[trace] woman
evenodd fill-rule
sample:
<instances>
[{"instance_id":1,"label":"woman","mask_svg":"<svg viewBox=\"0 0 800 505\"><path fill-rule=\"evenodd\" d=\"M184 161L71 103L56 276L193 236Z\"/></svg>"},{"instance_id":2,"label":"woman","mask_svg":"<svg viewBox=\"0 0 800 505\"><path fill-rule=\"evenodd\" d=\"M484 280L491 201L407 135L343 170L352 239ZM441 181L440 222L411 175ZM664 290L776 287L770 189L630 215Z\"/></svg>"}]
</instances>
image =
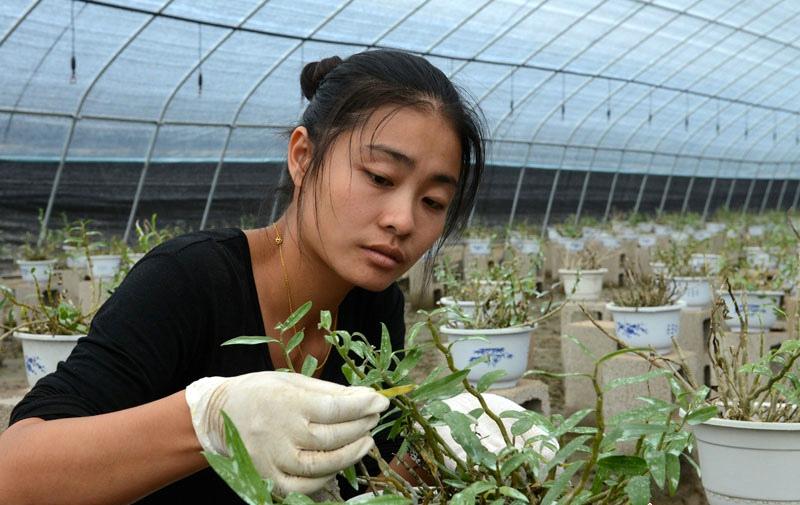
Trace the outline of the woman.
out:
<instances>
[{"instance_id":1,"label":"woman","mask_svg":"<svg viewBox=\"0 0 800 505\"><path fill-rule=\"evenodd\" d=\"M280 220L261 229L200 232L179 237L153 250L135 266L121 286L96 315L89 334L55 373L42 379L12 412L12 425L0 438L0 503L241 503L207 465L200 451L226 452L220 412L224 410L235 422L261 474L275 481L277 492L312 492L338 471L358 461L374 443L368 433L389 403L371 389L344 387L340 356L332 352L318 327L320 310L330 310L338 328L379 337L379 322L387 323L397 349L404 345L403 298L394 281L426 252L463 226L476 194L484 162L482 128L445 75L420 57L394 51L369 51L341 60L335 57L306 65L301 76L302 92L310 101L299 126L292 131L288 144L288 173L294 186L290 205ZM319 363L314 378L270 371L288 366L279 346L219 346L237 335L280 335L272 329L307 299L314 308L295 328L305 328L305 341L288 356L297 370L309 355ZM377 441L384 452L392 445Z\"/></svg>"}]
</instances>

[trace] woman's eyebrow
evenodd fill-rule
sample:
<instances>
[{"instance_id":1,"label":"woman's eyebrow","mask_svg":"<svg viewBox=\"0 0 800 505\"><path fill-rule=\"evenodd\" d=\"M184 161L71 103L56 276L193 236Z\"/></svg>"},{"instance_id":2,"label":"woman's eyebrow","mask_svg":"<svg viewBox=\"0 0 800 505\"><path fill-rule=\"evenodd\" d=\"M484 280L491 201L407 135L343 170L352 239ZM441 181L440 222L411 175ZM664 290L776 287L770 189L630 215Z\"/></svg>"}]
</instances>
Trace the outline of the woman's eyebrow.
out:
<instances>
[{"instance_id":1,"label":"woman's eyebrow","mask_svg":"<svg viewBox=\"0 0 800 505\"><path fill-rule=\"evenodd\" d=\"M372 154L376 151L387 155L395 161L411 169L416 168L416 161L409 156L391 147L381 144L369 144L364 148ZM450 185L457 186L457 182L455 178L445 173L436 173L431 177L434 181Z\"/></svg>"}]
</instances>

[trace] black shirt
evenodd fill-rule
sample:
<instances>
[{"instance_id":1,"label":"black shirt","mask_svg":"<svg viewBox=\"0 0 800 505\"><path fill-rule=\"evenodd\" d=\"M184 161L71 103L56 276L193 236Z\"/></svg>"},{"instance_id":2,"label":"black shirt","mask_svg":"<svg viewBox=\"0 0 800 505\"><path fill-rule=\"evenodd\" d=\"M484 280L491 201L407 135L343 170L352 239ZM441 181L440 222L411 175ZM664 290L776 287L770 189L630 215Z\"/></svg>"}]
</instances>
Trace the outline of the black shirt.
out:
<instances>
[{"instance_id":1,"label":"black shirt","mask_svg":"<svg viewBox=\"0 0 800 505\"><path fill-rule=\"evenodd\" d=\"M11 423L30 417L50 419L96 415L121 410L156 400L181 390L197 379L208 376L229 376L274 369L266 345L241 345L220 347L222 342L241 335L265 335L253 274L247 239L240 229L226 229L183 235L157 247L134 266L123 282L95 316L88 335L79 340L68 360L59 364L56 372L41 379L14 409L11 415ZM379 346L382 321L391 332L393 349L402 349L404 342L404 298L397 285L376 294L357 287L351 290L339 306L338 329L364 333L374 345ZM139 502L143 504L170 503L243 503L211 469L208 468L158 491ZM343 359L333 350L320 379L347 385L341 370ZM377 443L387 460L398 443L377 439Z\"/></svg>"}]
</instances>

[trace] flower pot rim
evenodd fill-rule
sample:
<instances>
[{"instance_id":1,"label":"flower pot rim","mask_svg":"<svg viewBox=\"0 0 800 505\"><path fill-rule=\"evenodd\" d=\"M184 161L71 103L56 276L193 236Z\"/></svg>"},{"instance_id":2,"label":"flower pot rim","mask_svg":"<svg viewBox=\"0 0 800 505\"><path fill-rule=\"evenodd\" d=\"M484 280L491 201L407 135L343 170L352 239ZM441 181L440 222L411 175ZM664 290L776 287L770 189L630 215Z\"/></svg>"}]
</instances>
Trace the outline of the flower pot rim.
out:
<instances>
[{"instance_id":1,"label":"flower pot rim","mask_svg":"<svg viewBox=\"0 0 800 505\"><path fill-rule=\"evenodd\" d=\"M734 420L718 417L714 417L700 424L730 428L755 430L774 431L800 431L800 423L786 423L774 422L752 421Z\"/></svg>"},{"instance_id":2,"label":"flower pot rim","mask_svg":"<svg viewBox=\"0 0 800 505\"><path fill-rule=\"evenodd\" d=\"M461 300L456 300L455 298L448 296L440 298L438 303L443 306L446 305L461 305L469 307L473 307L477 305L477 302L473 301Z\"/></svg>"},{"instance_id":3,"label":"flower pot rim","mask_svg":"<svg viewBox=\"0 0 800 505\"><path fill-rule=\"evenodd\" d=\"M76 341L81 338L87 335L85 334L70 335L56 334L45 334L29 333L25 331L19 330L13 333L14 337L20 340L54 341Z\"/></svg>"},{"instance_id":4,"label":"flower pot rim","mask_svg":"<svg viewBox=\"0 0 800 505\"><path fill-rule=\"evenodd\" d=\"M651 307L630 307L618 306L612 302L606 303L606 310L612 311L630 313L655 313L668 312L680 310L686 307L686 303L682 301L676 301L674 304L670 305Z\"/></svg>"},{"instance_id":5,"label":"flower pot rim","mask_svg":"<svg viewBox=\"0 0 800 505\"><path fill-rule=\"evenodd\" d=\"M565 273L566 274L578 274L578 272L585 274L604 274L608 272L608 268L592 269L567 269L561 268L557 270L559 274Z\"/></svg>"},{"instance_id":6,"label":"flower pot rim","mask_svg":"<svg viewBox=\"0 0 800 505\"><path fill-rule=\"evenodd\" d=\"M523 333L524 332L528 333L534 330L534 326L525 325L502 328L467 329L463 328L453 328L446 325L443 325L439 327L440 332L453 335L466 336L471 336L475 335L484 336L498 336Z\"/></svg>"},{"instance_id":7,"label":"flower pot rim","mask_svg":"<svg viewBox=\"0 0 800 505\"><path fill-rule=\"evenodd\" d=\"M121 258L121 255L117 254L101 254L97 255L90 255L90 258L95 259L116 259Z\"/></svg>"},{"instance_id":8,"label":"flower pot rim","mask_svg":"<svg viewBox=\"0 0 800 505\"><path fill-rule=\"evenodd\" d=\"M780 296L784 295L784 291L772 290L733 290L733 294L740 294L745 293L749 295L764 296ZM728 292L724 290L719 290L716 292L720 295L728 295Z\"/></svg>"},{"instance_id":9,"label":"flower pot rim","mask_svg":"<svg viewBox=\"0 0 800 505\"><path fill-rule=\"evenodd\" d=\"M700 282L710 282L709 277L705 276L676 276L671 278L675 281Z\"/></svg>"},{"instance_id":10,"label":"flower pot rim","mask_svg":"<svg viewBox=\"0 0 800 505\"><path fill-rule=\"evenodd\" d=\"M20 265L25 264L56 264L58 260L58 259L53 258L55 259L35 260L15 259L16 264Z\"/></svg>"}]
</instances>

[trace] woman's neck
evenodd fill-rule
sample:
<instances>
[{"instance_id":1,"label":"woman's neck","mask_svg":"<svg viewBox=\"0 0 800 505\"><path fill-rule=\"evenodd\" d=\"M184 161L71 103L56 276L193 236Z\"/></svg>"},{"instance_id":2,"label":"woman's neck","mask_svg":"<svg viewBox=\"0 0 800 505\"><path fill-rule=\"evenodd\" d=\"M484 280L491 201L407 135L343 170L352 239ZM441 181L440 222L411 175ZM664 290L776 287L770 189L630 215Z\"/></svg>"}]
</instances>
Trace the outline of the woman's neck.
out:
<instances>
[{"instance_id":1,"label":"woman's neck","mask_svg":"<svg viewBox=\"0 0 800 505\"><path fill-rule=\"evenodd\" d=\"M271 321L264 320L266 333L272 333L270 323L274 321L281 322L290 315L290 298L292 310L296 310L307 301L312 301L312 307L307 317L297 324L297 329L304 328L309 332L317 328L320 310L327 310L335 314L339 305L353 286L343 280L320 258L307 248L302 248L293 219L284 217L268 227L246 231L254 263L253 269L258 290L265 295L261 302L263 311ZM278 236L281 240L275 241Z\"/></svg>"}]
</instances>

